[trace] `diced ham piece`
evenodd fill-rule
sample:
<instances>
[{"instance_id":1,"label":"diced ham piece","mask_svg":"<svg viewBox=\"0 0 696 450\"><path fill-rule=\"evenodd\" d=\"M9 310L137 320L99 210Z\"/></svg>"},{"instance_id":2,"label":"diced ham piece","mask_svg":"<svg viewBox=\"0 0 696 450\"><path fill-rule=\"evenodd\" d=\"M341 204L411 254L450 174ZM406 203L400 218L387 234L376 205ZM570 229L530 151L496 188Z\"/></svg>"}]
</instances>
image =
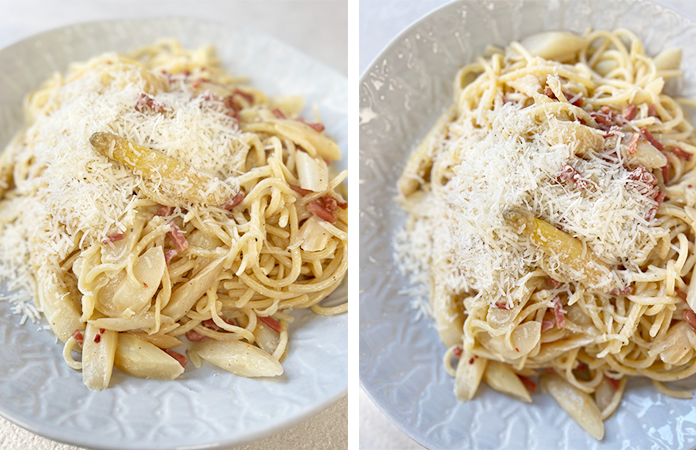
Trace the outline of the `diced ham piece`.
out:
<instances>
[{"instance_id":1,"label":"diced ham piece","mask_svg":"<svg viewBox=\"0 0 696 450\"><path fill-rule=\"evenodd\" d=\"M323 220L333 224L337 219L335 215L330 211L325 208L321 203L315 200L306 205L306 210Z\"/></svg>"},{"instance_id":2,"label":"diced ham piece","mask_svg":"<svg viewBox=\"0 0 696 450\"><path fill-rule=\"evenodd\" d=\"M189 330L186 334L187 339L192 342L197 342L202 341L208 339L208 337L201 334L194 330Z\"/></svg>"},{"instance_id":3,"label":"diced ham piece","mask_svg":"<svg viewBox=\"0 0 696 450\"><path fill-rule=\"evenodd\" d=\"M640 134L638 133L633 133L629 141L628 146L628 152L631 156L637 152L637 148L638 142L640 138Z\"/></svg>"},{"instance_id":4,"label":"diced ham piece","mask_svg":"<svg viewBox=\"0 0 696 450\"><path fill-rule=\"evenodd\" d=\"M626 109L623 114L623 118L627 120L633 120L636 116L637 112L637 108L634 104L630 104Z\"/></svg>"},{"instance_id":5,"label":"diced ham piece","mask_svg":"<svg viewBox=\"0 0 696 450\"><path fill-rule=\"evenodd\" d=\"M294 191L303 196L309 194L313 192L313 191L301 188L302 187L293 184L289 184L289 187Z\"/></svg>"},{"instance_id":6,"label":"diced ham piece","mask_svg":"<svg viewBox=\"0 0 696 450\"><path fill-rule=\"evenodd\" d=\"M554 313L556 328L561 329L565 327L565 315L559 300L556 297L554 304Z\"/></svg>"},{"instance_id":7,"label":"diced ham piece","mask_svg":"<svg viewBox=\"0 0 696 450\"><path fill-rule=\"evenodd\" d=\"M281 326L279 322L271 317L265 317L257 316L258 319L267 326L279 333L280 333L281 329Z\"/></svg>"},{"instance_id":8,"label":"diced ham piece","mask_svg":"<svg viewBox=\"0 0 696 450\"><path fill-rule=\"evenodd\" d=\"M332 197L328 195L325 195L320 198L320 200L328 211L332 212L336 210L338 208L338 204L336 200Z\"/></svg>"},{"instance_id":9,"label":"diced ham piece","mask_svg":"<svg viewBox=\"0 0 696 450\"><path fill-rule=\"evenodd\" d=\"M531 393L533 393L537 391L537 386L532 380L527 377L520 375L518 375L518 376L527 390Z\"/></svg>"},{"instance_id":10,"label":"diced ham piece","mask_svg":"<svg viewBox=\"0 0 696 450\"><path fill-rule=\"evenodd\" d=\"M644 126L640 131L644 138L649 142L657 149L661 151L665 149L664 145L659 142Z\"/></svg>"},{"instance_id":11,"label":"diced ham piece","mask_svg":"<svg viewBox=\"0 0 696 450\"><path fill-rule=\"evenodd\" d=\"M544 320L542 321L541 332L543 332L554 327L554 321L548 320Z\"/></svg>"},{"instance_id":12,"label":"diced ham piece","mask_svg":"<svg viewBox=\"0 0 696 450\"><path fill-rule=\"evenodd\" d=\"M554 279L550 277L548 277L548 280L552 287L555 289L561 286L562 284L561 282Z\"/></svg>"},{"instance_id":13,"label":"diced ham piece","mask_svg":"<svg viewBox=\"0 0 696 450\"><path fill-rule=\"evenodd\" d=\"M160 205L156 213L157 216L167 216L171 215L174 209L174 207L170 206Z\"/></svg>"},{"instance_id":14,"label":"diced ham piece","mask_svg":"<svg viewBox=\"0 0 696 450\"><path fill-rule=\"evenodd\" d=\"M682 300L686 301L687 297L687 293L677 288L676 293Z\"/></svg>"},{"instance_id":15,"label":"diced ham piece","mask_svg":"<svg viewBox=\"0 0 696 450\"><path fill-rule=\"evenodd\" d=\"M84 343L84 337L82 333L78 330L75 330L72 335L78 345L82 348Z\"/></svg>"},{"instance_id":16,"label":"diced ham piece","mask_svg":"<svg viewBox=\"0 0 696 450\"><path fill-rule=\"evenodd\" d=\"M656 203L655 205L651 207L648 213L648 215L647 220L651 220L654 219L660 206L666 195L663 191L659 191L654 199Z\"/></svg>"},{"instance_id":17,"label":"diced ham piece","mask_svg":"<svg viewBox=\"0 0 696 450\"><path fill-rule=\"evenodd\" d=\"M246 100L251 104L255 103L254 102L254 96L251 94L242 91L236 88L233 94L231 95L238 95L245 99Z\"/></svg>"},{"instance_id":18,"label":"diced ham piece","mask_svg":"<svg viewBox=\"0 0 696 450\"><path fill-rule=\"evenodd\" d=\"M669 164L667 164L661 168L662 173L663 181L665 184L668 182L670 177Z\"/></svg>"},{"instance_id":19,"label":"diced ham piece","mask_svg":"<svg viewBox=\"0 0 696 450\"><path fill-rule=\"evenodd\" d=\"M696 314L693 310L689 309L685 309L683 313L683 317L686 322L694 329L696 330Z\"/></svg>"},{"instance_id":20,"label":"diced ham piece","mask_svg":"<svg viewBox=\"0 0 696 450\"><path fill-rule=\"evenodd\" d=\"M602 106L600 111L589 111L590 116L594 119L598 126L601 130L606 131L610 130L612 126L622 125L625 121L622 116L616 115L610 108L606 106Z\"/></svg>"},{"instance_id":21,"label":"diced ham piece","mask_svg":"<svg viewBox=\"0 0 696 450\"><path fill-rule=\"evenodd\" d=\"M121 240L125 238L125 234L121 233L117 233L106 237L101 243L106 244L111 242L115 242Z\"/></svg>"},{"instance_id":22,"label":"diced ham piece","mask_svg":"<svg viewBox=\"0 0 696 450\"><path fill-rule=\"evenodd\" d=\"M682 158L686 160L686 161L690 161L692 159L693 155L683 150L679 147L675 147L672 151L673 154L679 158Z\"/></svg>"},{"instance_id":23,"label":"diced ham piece","mask_svg":"<svg viewBox=\"0 0 696 450\"><path fill-rule=\"evenodd\" d=\"M169 250L164 253L165 261L166 265L169 265L171 261L178 253L178 251L174 249L170 250Z\"/></svg>"},{"instance_id":24,"label":"diced ham piece","mask_svg":"<svg viewBox=\"0 0 696 450\"><path fill-rule=\"evenodd\" d=\"M325 129L324 125L320 123L313 123L307 122L302 118L301 117L296 120L314 129L315 131L320 132L324 131Z\"/></svg>"},{"instance_id":25,"label":"diced ham piece","mask_svg":"<svg viewBox=\"0 0 696 450\"><path fill-rule=\"evenodd\" d=\"M216 324L214 320L212 318L204 321L202 323L203 326L217 332L223 332L227 331ZM235 322L233 320L229 319L222 318L222 320L226 323L230 325L236 326Z\"/></svg>"},{"instance_id":26,"label":"diced ham piece","mask_svg":"<svg viewBox=\"0 0 696 450\"><path fill-rule=\"evenodd\" d=\"M648 116L653 117L657 117L655 104L651 104L649 107L648 112Z\"/></svg>"},{"instance_id":27,"label":"diced ham piece","mask_svg":"<svg viewBox=\"0 0 696 450\"><path fill-rule=\"evenodd\" d=\"M617 288L610 291L609 293L612 295L630 295L632 292L632 288L629 286L624 288L620 289Z\"/></svg>"},{"instance_id":28,"label":"diced ham piece","mask_svg":"<svg viewBox=\"0 0 696 450\"><path fill-rule=\"evenodd\" d=\"M277 108L276 108L272 110L272 112L276 118L281 119L287 119L287 118L281 110Z\"/></svg>"},{"instance_id":29,"label":"diced ham piece","mask_svg":"<svg viewBox=\"0 0 696 450\"><path fill-rule=\"evenodd\" d=\"M226 210L230 210L237 206L244 200L245 196L246 195L242 192L238 192L238 193L226 201L221 207Z\"/></svg>"},{"instance_id":30,"label":"diced ham piece","mask_svg":"<svg viewBox=\"0 0 696 450\"><path fill-rule=\"evenodd\" d=\"M145 93L141 93L136 101L135 109L143 113L146 109L150 109L155 111L159 113L163 113L165 109L164 105L153 97L152 95Z\"/></svg>"},{"instance_id":31,"label":"diced ham piece","mask_svg":"<svg viewBox=\"0 0 696 450\"><path fill-rule=\"evenodd\" d=\"M179 252L182 252L188 249L189 244L183 233L179 227L175 223L171 222L170 225L171 229L168 233L174 244L174 245Z\"/></svg>"},{"instance_id":32,"label":"diced ham piece","mask_svg":"<svg viewBox=\"0 0 696 450\"><path fill-rule=\"evenodd\" d=\"M162 349L163 351L175 359L180 363L182 367L185 367L188 361L188 359L183 355L173 351L169 349Z\"/></svg>"},{"instance_id":33,"label":"diced ham piece","mask_svg":"<svg viewBox=\"0 0 696 450\"><path fill-rule=\"evenodd\" d=\"M581 190L585 190L589 186L589 182L574 168L568 164L564 164L561 171L560 176L562 180L572 180L575 184L577 188Z\"/></svg>"},{"instance_id":34,"label":"diced ham piece","mask_svg":"<svg viewBox=\"0 0 696 450\"><path fill-rule=\"evenodd\" d=\"M641 165L631 171L628 176L629 180L640 184L644 186L637 186L640 193L645 195L656 196L657 194L654 188L657 184L657 180L655 176L643 166Z\"/></svg>"}]
</instances>

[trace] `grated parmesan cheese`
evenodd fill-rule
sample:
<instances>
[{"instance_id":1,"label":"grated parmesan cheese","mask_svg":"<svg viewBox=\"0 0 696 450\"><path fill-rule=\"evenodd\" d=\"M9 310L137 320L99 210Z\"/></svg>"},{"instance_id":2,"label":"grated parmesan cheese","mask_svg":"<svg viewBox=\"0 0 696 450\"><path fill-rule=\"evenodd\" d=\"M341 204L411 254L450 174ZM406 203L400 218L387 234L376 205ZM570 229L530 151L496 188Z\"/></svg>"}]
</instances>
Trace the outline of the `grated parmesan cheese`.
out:
<instances>
[{"instance_id":1,"label":"grated parmesan cheese","mask_svg":"<svg viewBox=\"0 0 696 450\"><path fill-rule=\"evenodd\" d=\"M619 144L619 139L606 139L604 148L589 152L582 159L574 155L578 142L558 142L551 120L541 120L515 103L508 103L487 113L483 121L490 124L490 131L485 132L468 117L461 117L449 125L448 133L432 143L436 155L435 165L450 165L451 178L444 186L401 201L412 216L408 226L395 239L396 258L403 273L410 273L412 283L427 286L431 271L438 270L450 291L485 299L492 304L505 301L529 274L542 264L542 255L532 242L518 234L503 218L503 211L515 208L522 208L580 240L601 260L611 267L621 266L636 271L667 231L648 222L648 211L657 203L637 189L620 157L615 160L602 159L599 153ZM566 163L576 169L588 183L587 189L579 189L570 181L564 181L558 176ZM613 270L611 286L593 286L604 291L627 283L621 271Z\"/></svg>"}]
</instances>

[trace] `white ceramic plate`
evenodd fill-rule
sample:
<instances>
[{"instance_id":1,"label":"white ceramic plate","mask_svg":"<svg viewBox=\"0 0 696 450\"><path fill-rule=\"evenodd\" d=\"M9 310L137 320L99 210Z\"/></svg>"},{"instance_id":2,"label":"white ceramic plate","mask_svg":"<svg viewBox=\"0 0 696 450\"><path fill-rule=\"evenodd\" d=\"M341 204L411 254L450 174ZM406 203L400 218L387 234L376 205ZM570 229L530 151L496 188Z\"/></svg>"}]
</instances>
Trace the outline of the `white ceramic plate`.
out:
<instances>
[{"instance_id":1,"label":"white ceramic plate","mask_svg":"<svg viewBox=\"0 0 696 450\"><path fill-rule=\"evenodd\" d=\"M325 318L306 311L296 311L296 321L291 325L289 353L284 365L285 375L276 379L247 379L234 376L205 363L202 369L189 368L177 381L143 380L127 376L115 369L110 388L98 393L90 392L82 383L81 374L68 368L61 359L62 348L50 331L36 331L46 323L19 325L19 317L12 314L8 303L0 302L0 415L31 431L58 441L96 449L176 449L211 448L236 445L265 437L315 415L347 393L347 315ZM303 95L309 102L305 117L311 117L311 104L317 104L329 135L336 139L343 152L342 168L346 168L347 130L347 79L285 44L257 32L196 20L167 18L86 23L62 28L32 37L0 51L0 149L4 147L22 125L22 98L55 71L64 71L70 62L84 60L107 51L127 51L165 37L174 37L189 49L209 43L214 45L227 70L238 76L249 76L252 85L271 95L286 94ZM345 283L331 298L335 301L346 297Z\"/></svg>"},{"instance_id":2,"label":"white ceramic plate","mask_svg":"<svg viewBox=\"0 0 696 450\"><path fill-rule=\"evenodd\" d=\"M685 78L679 87L683 95L696 99L696 24L659 4L645 1L554 0L550 1L474 1L452 3L420 20L394 40L368 68L360 83L360 204L361 208L360 267L360 377L363 388L389 419L412 438L427 448L512 449L691 449L696 445L696 401L677 400L661 395L645 380L632 380L618 411L606 424L605 440L596 442L566 415L549 395L534 395L534 404L528 405L482 387L474 401L462 404L453 395L453 379L446 374L441 361L445 348L428 319L416 320L416 312L408 306L411 298L402 291L410 285L395 266L391 244L394 231L403 226L406 216L393 201L397 180L410 152L451 102L452 84L457 69L482 54L486 44L504 45L538 31L563 29L583 33L588 27L606 29L622 27L633 30L643 41L649 55L671 46L683 48ZM696 388L696 379L681 383L682 387Z\"/></svg>"}]
</instances>

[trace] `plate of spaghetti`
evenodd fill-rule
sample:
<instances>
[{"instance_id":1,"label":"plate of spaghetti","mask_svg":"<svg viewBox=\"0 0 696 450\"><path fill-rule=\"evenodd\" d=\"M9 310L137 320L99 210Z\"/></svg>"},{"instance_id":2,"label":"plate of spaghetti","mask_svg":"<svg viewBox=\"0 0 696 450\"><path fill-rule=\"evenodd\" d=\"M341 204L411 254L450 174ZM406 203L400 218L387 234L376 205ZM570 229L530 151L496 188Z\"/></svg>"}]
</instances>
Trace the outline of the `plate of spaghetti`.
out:
<instances>
[{"instance_id":1,"label":"plate of spaghetti","mask_svg":"<svg viewBox=\"0 0 696 450\"><path fill-rule=\"evenodd\" d=\"M2 140L5 148L0 159L0 254L4 279L1 327L6 338L0 367L2 415L23 427L56 440L93 448L180 448L241 444L300 422L346 394L346 333L347 215L345 155L346 138L345 79L307 57L263 35L192 20L164 19L151 21L101 22L67 27L30 38L0 52L5 65ZM32 75L18 79L30 67Z\"/></svg>"},{"instance_id":2,"label":"plate of spaghetti","mask_svg":"<svg viewBox=\"0 0 696 450\"><path fill-rule=\"evenodd\" d=\"M367 174L361 187L363 218L391 219L377 231L363 234L361 248L373 259L361 264L363 297L399 298L405 323L377 327L369 317L394 318L395 299L361 310L361 377L364 388L396 424L424 446L440 448L642 448L653 445L690 449L696 348L696 287L692 281L696 174L696 135L689 117L694 87L689 81L694 58L678 35L694 28L690 21L648 2L617 2L610 7L562 2L557 4L464 2L444 7L405 32L362 80L361 105L362 167ZM391 143L396 134L402 139L400 173L382 172L396 156L368 152L386 136ZM674 22L670 32L641 35L633 13L653 9L652 19ZM393 206L371 196L376 184L393 182ZM390 276L374 279L368 265L385 263L379 258L392 258ZM534 30L524 19L535 16L553 17ZM428 81L423 98L413 94L413 81ZM476 33L476 23L497 24L492 33ZM389 234L391 245L381 250L377 233ZM382 85L396 92L387 99ZM392 377L379 370L386 362ZM500 25L511 16L514 26ZM396 341L383 340L391 332Z\"/></svg>"}]
</instances>

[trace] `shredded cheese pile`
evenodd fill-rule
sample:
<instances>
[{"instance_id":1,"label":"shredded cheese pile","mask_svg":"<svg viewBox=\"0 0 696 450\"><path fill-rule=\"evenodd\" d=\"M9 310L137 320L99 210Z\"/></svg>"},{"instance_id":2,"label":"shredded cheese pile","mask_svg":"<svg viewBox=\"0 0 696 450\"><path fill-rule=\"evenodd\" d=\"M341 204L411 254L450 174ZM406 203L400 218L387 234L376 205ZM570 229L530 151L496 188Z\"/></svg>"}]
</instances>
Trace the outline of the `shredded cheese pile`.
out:
<instances>
[{"instance_id":1,"label":"shredded cheese pile","mask_svg":"<svg viewBox=\"0 0 696 450\"><path fill-rule=\"evenodd\" d=\"M125 216L134 198L133 194L143 180L132 170L94 151L88 140L93 133L107 131L150 147L218 178L219 183L228 183L233 194L236 190L234 176L239 174L250 147L232 119L219 108L211 107L204 97L196 94L181 80L168 81L166 74L144 69L136 62L127 60L115 54L107 54L76 68L65 79L59 76L50 81L54 87L50 101L36 97L29 99L40 111L27 131L25 141L19 144L31 147L34 156L45 168L40 182L31 182L19 187L18 192L26 194L35 189L44 214L50 216L51 230L43 230L53 236L46 241L53 243L55 252L63 254L69 243L61 241L59 237L83 232L86 243L102 239L115 229L123 233L126 226L118 221ZM162 111L155 111L152 107L133 108L144 94L149 95Z\"/></svg>"}]
</instances>

